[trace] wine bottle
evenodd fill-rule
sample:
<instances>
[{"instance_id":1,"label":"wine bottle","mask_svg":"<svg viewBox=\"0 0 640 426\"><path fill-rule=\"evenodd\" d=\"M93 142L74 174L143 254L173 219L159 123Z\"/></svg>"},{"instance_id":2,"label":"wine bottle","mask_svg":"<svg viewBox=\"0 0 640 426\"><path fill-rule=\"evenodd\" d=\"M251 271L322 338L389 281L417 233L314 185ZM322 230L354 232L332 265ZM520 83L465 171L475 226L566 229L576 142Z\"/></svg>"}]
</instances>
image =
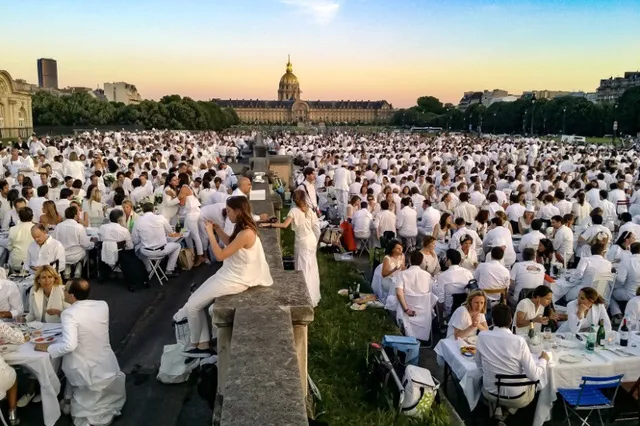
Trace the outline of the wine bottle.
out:
<instances>
[{"instance_id":1,"label":"wine bottle","mask_svg":"<svg viewBox=\"0 0 640 426\"><path fill-rule=\"evenodd\" d=\"M356 287L354 297L355 299L359 299L360 297L360 284L358 283Z\"/></svg>"},{"instance_id":2,"label":"wine bottle","mask_svg":"<svg viewBox=\"0 0 640 426\"><path fill-rule=\"evenodd\" d=\"M604 322L603 319L600 319L599 324L599 329L598 327L596 342L598 346L604 346L606 337L605 334Z\"/></svg>"},{"instance_id":3,"label":"wine bottle","mask_svg":"<svg viewBox=\"0 0 640 426\"><path fill-rule=\"evenodd\" d=\"M530 340L533 340L535 338L536 332L535 330L533 321L530 321L530 327L528 332L528 336Z\"/></svg>"},{"instance_id":4,"label":"wine bottle","mask_svg":"<svg viewBox=\"0 0 640 426\"><path fill-rule=\"evenodd\" d=\"M623 323L620 329L620 345L624 347L628 347L629 331L627 324L627 320L628 319L624 318Z\"/></svg>"},{"instance_id":5,"label":"wine bottle","mask_svg":"<svg viewBox=\"0 0 640 426\"><path fill-rule=\"evenodd\" d=\"M596 332L594 324L591 324L591 326L587 335L585 350L590 353L594 352L596 341Z\"/></svg>"},{"instance_id":6,"label":"wine bottle","mask_svg":"<svg viewBox=\"0 0 640 426\"><path fill-rule=\"evenodd\" d=\"M517 333L517 329L516 325L513 325L512 328L512 332L515 336Z\"/></svg>"}]
</instances>

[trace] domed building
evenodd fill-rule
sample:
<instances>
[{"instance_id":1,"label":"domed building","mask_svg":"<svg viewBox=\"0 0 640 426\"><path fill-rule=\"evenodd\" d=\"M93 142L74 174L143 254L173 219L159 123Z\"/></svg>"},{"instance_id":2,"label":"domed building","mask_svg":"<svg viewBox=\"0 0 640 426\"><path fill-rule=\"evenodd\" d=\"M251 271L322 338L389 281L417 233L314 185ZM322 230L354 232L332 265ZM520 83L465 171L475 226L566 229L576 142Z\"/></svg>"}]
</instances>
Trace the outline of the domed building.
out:
<instances>
[{"instance_id":1,"label":"domed building","mask_svg":"<svg viewBox=\"0 0 640 426\"><path fill-rule=\"evenodd\" d=\"M393 106L384 100L372 101L319 101L302 100L299 80L293 72L293 67L289 57L286 67L286 71L279 81L277 100L230 100L213 99L221 107L230 107L234 109L243 123L266 123L275 124L316 123L335 124L339 123L360 124L383 124L389 121L393 113Z\"/></svg>"}]
</instances>

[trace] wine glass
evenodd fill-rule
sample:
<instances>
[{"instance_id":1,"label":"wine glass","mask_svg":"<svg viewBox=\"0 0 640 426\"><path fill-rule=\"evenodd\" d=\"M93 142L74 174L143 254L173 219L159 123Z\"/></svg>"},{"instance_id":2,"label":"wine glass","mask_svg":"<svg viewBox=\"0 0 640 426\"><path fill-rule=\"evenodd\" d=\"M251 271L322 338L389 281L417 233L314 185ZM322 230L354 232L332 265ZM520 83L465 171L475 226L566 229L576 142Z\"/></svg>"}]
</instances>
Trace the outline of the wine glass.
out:
<instances>
[{"instance_id":1,"label":"wine glass","mask_svg":"<svg viewBox=\"0 0 640 426\"><path fill-rule=\"evenodd\" d=\"M543 338L546 340L550 340L552 337L552 330L550 326L545 326L543 329Z\"/></svg>"}]
</instances>

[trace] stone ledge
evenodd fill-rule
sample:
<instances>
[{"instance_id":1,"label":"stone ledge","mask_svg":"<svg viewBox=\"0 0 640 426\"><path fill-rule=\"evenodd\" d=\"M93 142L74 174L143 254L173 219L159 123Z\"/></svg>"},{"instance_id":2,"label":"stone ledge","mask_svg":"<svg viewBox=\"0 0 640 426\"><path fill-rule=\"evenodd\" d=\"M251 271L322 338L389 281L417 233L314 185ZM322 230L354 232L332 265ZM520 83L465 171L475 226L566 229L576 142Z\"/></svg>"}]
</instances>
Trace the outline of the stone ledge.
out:
<instances>
[{"instance_id":1,"label":"stone ledge","mask_svg":"<svg viewBox=\"0 0 640 426\"><path fill-rule=\"evenodd\" d=\"M308 424L298 363L289 309L281 307L247 305L236 309L237 318L233 327L233 335L230 351L229 372L224 397L221 426L246 425L279 426L283 425L300 426Z\"/></svg>"}]
</instances>

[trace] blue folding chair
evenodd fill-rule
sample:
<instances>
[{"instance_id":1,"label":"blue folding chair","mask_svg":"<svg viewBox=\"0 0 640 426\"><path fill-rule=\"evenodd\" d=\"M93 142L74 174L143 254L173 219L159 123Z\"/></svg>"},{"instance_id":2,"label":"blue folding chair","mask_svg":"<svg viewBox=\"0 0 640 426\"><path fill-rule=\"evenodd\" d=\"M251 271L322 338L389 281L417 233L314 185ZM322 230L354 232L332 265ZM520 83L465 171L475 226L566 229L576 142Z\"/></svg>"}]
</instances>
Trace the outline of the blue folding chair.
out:
<instances>
[{"instance_id":1,"label":"blue folding chair","mask_svg":"<svg viewBox=\"0 0 640 426\"><path fill-rule=\"evenodd\" d=\"M600 420L600 424L604 425L601 414L601 410L613 408L616 395L621 383L622 375L605 377L593 377L585 376L581 377L582 383L579 388L571 389L558 389L558 392L563 399L567 422L571 426L570 417L570 412L576 414L582 421L581 426L589 425L587 420L593 411L597 411ZM612 398L608 399L602 391L604 389L614 389ZM587 416L583 418L577 411L588 411Z\"/></svg>"}]
</instances>

